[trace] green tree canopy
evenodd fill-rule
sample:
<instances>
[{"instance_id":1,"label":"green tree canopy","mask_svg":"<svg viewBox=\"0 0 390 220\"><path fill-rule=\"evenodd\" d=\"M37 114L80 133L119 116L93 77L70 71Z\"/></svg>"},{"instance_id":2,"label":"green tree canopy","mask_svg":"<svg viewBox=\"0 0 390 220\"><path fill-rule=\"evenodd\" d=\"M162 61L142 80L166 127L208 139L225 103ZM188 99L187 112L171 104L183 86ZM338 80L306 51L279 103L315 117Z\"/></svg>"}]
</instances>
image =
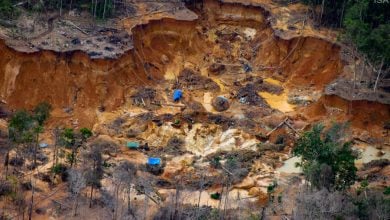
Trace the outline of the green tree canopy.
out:
<instances>
[{"instance_id":1,"label":"green tree canopy","mask_svg":"<svg viewBox=\"0 0 390 220\"><path fill-rule=\"evenodd\" d=\"M91 130L87 128L82 128L81 127L80 132L82 136L83 140L85 140L92 136L93 134Z\"/></svg>"},{"instance_id":2,"label":"green tree canopy","mask_svg":"<svg viewBox=\"0 0 390 220\"><path fill-rule=\"evenodd\" d=\"M295 146L294 155L302 157L302 162L298 165L302 166L304 172L308 180L315 187L319 189L323 188L340 190L344 190L353 184L356 178L356 168L354 164L355 159L357 159L357 155L351 148L351 143L343 141L345 125L337 124L333 125L329 130L324 131L324 126L320 124L316 124L312 130L304 133L298 140Z\"/></svg>"},{"instance_id":3,"label":"green tree canopy","mask_svg":"<svg viewBox=\"0 0 390 220\"><path fill-rule=\"evenodd\" d=\"M319 24L331 27L345 27L345 33L343 36L346 40L351 41L355 44L359 51L367 55L367 58L373 63L377 65L383 60L385 69L390 65L390 3L376 1L372 0L300 0L306 4L312 6L314 13L314 18Z\"/></svg>"},{"instance_id":4,"label":"green tree canopy","mask_svg":"<svg viewBox=\"0 0 390 220\"><path fill-rule=\"evenodd\" d=\"M371 62L378 64L383 59L385 64L389 65L390 61L390 3L376 3L370 0L361 0L359 1L350 1L350 4L345 16L344 23L346 30L346 36L353 41L358 49L366 54Z\"/></svg>"},{"instance_id":5,"label":"green tree canopy","mask_svg":"<svg viewBox=\"0 0 390 220\"><path fill-rule=\"evenodd\" d=\"M62 132L60 136L60 141L61 145L62 145L69 148L73 146L75 143L75 137L74 130L71 128L65 128Z\"/></svg>"},{"instance_id":6,"label":"green tree canopy","mask_svg":"<svg viewBox=\"0 0 390 220\"><path fill-rule=\"evenodd\" d=\"M33 117L30 113L25 110L19 110L15 112L15 114L11 117L8 128L9 130L9 136L11 140L17 143L22 143L31 142L33 139L33 134L34 122Z\"/></svg>"},{"instance_id":7,"label":"green tree canopy","mask_svg":"<svg viewBox=\"0 0 390 220\"><path fill-rule=\"evenodd\" d=\"M38 122L40 126L42 126L46 120L50 117L50 113L52 109L52 107L49 103L45 102L41 102L43 103L40 103L35 107L33 111L34 113L34 119Z\"/></svg>"}]
</instances>

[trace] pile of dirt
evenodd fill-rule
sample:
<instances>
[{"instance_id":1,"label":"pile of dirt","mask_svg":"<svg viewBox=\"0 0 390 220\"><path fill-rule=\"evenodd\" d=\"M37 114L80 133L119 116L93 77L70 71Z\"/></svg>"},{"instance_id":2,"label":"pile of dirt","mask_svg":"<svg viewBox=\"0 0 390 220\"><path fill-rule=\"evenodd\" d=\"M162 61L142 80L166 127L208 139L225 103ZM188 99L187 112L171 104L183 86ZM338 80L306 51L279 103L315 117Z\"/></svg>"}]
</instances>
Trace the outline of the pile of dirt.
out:
<instances>
[{"instance_id":1,"label":"pile of dirt","mask_svg":"<svg viewBox=\"0 0 390 220\"><path fill-rule=\"evenodd\" d=\"M243 87L241 87L236 95L236 97L239 101L240 103L250 105L254 105L266 108L269 108L269 106L261 96L259 96L258 91L258 86L255 85L251 83L249 83Z\"/></svg>"},{"instance_id":2,"label":"pile of dirt","mask_svg":"<svg viewBox=\"0 0 390 220\"><path fill-rule=\"evenodd\" d=\"M208 71L212 74L215 75L219 75L223 74L226 70L226 66L224 64L218 63L213 63L208 67Z\"/></svg>"},{"instance_id":3,"label":"pile of dirt","mask_svg":"<svg viewBox=\"0 0 390 220\"><path fill-rule=\"evenodd\" d=\"M236 162L242 163L244 167L249 167L253 164L254 160L259 159L262 155L264 153L260 152L246 149L241 149L243 150L229 151L221 151L207 155L206 159L210 161L215 159L216 158L220 158L220 160L231 158L233 158L238 161Z\"/></svg>"},{"instance_id":4,"label":"pile of dirt","mask_svg":"<svg viewBox=\"0 0 390 220\"><path fill-rule=\"evenodd\" d=\"M152 119L153 122L156 123L157 126L160 126L164 124L165 122L172 121L174 117L174 115L167 113L166 114L158 115L159 116L154 116Z\"/></svg>"},{"instance_id":5,"label":"pile of dirt","mask_svg":"<svg viewBox=\"0 0 390 220\"><path fill-rule=\"evenodd\" d=\"M183 115L187 114L185 113L196 112L206 112L206 110L203 105L199 102L193 100L187 101L183 100L183 102L186 106L186 108L183 112Z\"/></svg>"},{"instance_id":6,"label":"pile of dirt","mask_svg":"<svg viewBox=\"0 0 390 220\"><path fill-rule=\"evenodd\" d=\"M141 166L140 170L141 169L150 173L154 175L158 176L162 174L163 174L165 165L167 164L164 163L160 165L151 165L147 164L143 166L146 166L144 167Z\"/></svg>"},{"instance_id":7,"label":"pile of dirt","mask_svg":"<svg viewBox=\"0 0 390 220\"><path fill-rule=\"evenodd\" d=\"M250 106L247 108L243 109L245 117L252 120L256 120L257 121L266 116L268 116L272 114L273 110L270 108L262 108L260 109L255 106Z\"/></svg>"},{"instance_id":8,"label":"pile of dirt","mask_svg":"<svg viewBox=\"0 0 390 220\"><path fill-rule=\"evenodd\" d=\"M146 87L147 88L141 88L137 90L131 97L133 100L137 102L141 102L141 99L148 100L153 100L156 96L156 91L155 89Z\"/></svg>"},{"instance_id":9,"label":"pile of dirt","mask_svg":"<svg viewBox=\"0 0 390 220\"><path fill-rule=\"evenodd\" d=\"M230 175L233 175L233 183L237 183L240 182L248 175L255 160L260 158L263 154L261 152L245 149L241 150L231 151L220 151L209 155L204 159L209 161L211 166L224 171L228 170ZM224 161L223 163L222 165L222 161Z\"/></svg>"},{"instance_id":10,"label":"pile of dirt","mask_svg":"<svg viewBox=\"0 0 390 220\"><path fill-rule=\"evenodd\" d=\"M224 174L218 170L215 169L210 166L199 166L195 165L195 166L190 167L183 170L179 170L173 173L167 174L169 175L164 174L164 179L159 181L159 184L163 184L165 189L173 186L178 183L184 185L187 190L198 190L202 188L204 190L223 184L224 180Z\"/></svg>"},{"instance_id":11,"label":"pile of dirt","mask_svg":"<svg viewBox=\"0 0 390 220\"><path fill-rule=\"evenodd\" d=\"M200 74L200 73L187 68L186 68L181 71L181 72L178 78L180 86L180 87L185 88L189 90L219 90L219 87L217 83L210 79L201 75Z\"/></svg>"},{"instance_id":12,"label":"pile of dirt","mask_svg":"<svg viewBox=\"0 0 390 220\"><path fill-rule=\"evenodd\" d=\"M218 37L218 39L224 41L233 42L237 40L238 40L239 33L233 30L225 28L225 29L221 30L217 30L215 33Z\"/></svg>"},{"instance_id":13,"label":"pile of dirt","mask_svg":"<svg viewBox=\"0 0 390 220\"><path fill-rule=\"evenodd\" d=\"M138 105L141 106L146 107L149 109L153 108L154 109L160 108L160 106L154 103L158 103L158 98L157 91L153 88L145 87L141 87L143 88L140 88L132 95L131 96L132 101L134 105Z\"/></svg>"},{"instance_id":14,"label":"pile of dirt","mask_svg":"<svg viewBox=\"0 0 390 220\"><path fill-rule=\"evenodd\" d=\"M174 136L169 139L167 144L165 147L158 149L158 152L154 152L155 154L166 155L172 155L176 156L185 154L187 151L184 146L185 144L184 140L178 137Z\"/></svg>"},{"instance_id":15,"label":"pile of dirt","mask_svg":"<svg viewBox=\"0 0 390 220\"><path fill-rule=\"evenodd\" d=\"M228 99L224 98L226 97L219 96L215 98L214 98L212 102L212 105L216 111L223 112L221 111L226 111L230 106Z\"/></svg>"},{"instance_id":16,"label":"pile of dirt","mask_svg":"<svg viewBox=\"0 0 390 220\"><path fill-rule=\"evenodd\" d=\"M378 160L373 160L365 164L364 165L362 170L367 170L372 168L377 167L383 168L389 165L390 165L390 161L387 159L380 159Z\"/></svg>"},{"instance_id":17,"label":"pile of dirt","mask_svg":"<svg viewBox=\"0 0 390 220\"><path fill-rule=\"evenodd\" d=\"M124 123L126 122L125 118L121 117L119 117L115 119L109 124L109 128L110 128L114 130L119 130Z\"/></svg>"},{"instance_id":18,"label":"pile of dirt","mask_svg":"<svg viewBox=\"0 0 390 220\"><path fill-rule=\"evenodd\" d=\"M271 84L266 82L261 79L259 79L254 83L255 87L256 85L257 91L266 92L279 95L283 92L283 87L277 85Z\"/></svg>"},{"instance_id":19,"label":"pile of dirt","mask_svg":"<svg viewBox=\"0 0 390 220\"><path fill-rule=\"evenodd\" d=\"M230 117L224 116L225 115L215 114L211 114L211 112L208 116L208 123L212 123L221 126L223 130L227 130L230 126L231 127L235 126L236 122L235 120Z\"/></svg>"}]
</instances>

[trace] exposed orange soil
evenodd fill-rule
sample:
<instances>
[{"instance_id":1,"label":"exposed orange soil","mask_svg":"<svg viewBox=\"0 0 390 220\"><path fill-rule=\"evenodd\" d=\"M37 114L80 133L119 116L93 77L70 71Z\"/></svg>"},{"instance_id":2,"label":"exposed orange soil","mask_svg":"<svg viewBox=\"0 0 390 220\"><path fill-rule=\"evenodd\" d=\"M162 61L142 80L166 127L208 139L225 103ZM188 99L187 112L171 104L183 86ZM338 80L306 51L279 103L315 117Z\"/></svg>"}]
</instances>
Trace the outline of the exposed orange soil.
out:
<instances>
[{"instance_id":1,"label":"exposed orange soil","mask_svg":"<svg viewBox=\"0 0 390 220\"><path fill-rule=\"evenodd\" d=\"M287 40L276 35L268 20L267 13L257 7L238 4L224 4L215 0L206 0L198 20L178 21L165 14L163 19L155 20L147 18L138 23L127 19L123 20L124 28L134 37L134 48L116 60L92 60L83 52L58 53L43 51L29 54L13 51L0 40L0 97L11 109L30 108L42 101L49 101L54 107L48 128L54 125L79 126L93 127L95 135L106 135L123 147L115 160L128 160L138 164L146 163L147 154L130 151L124 147L126 140L148 142L152 150L164 148L171 137L176 136L185 139L186 149L204 156L208 153L224 149L233 150L254 147L260 142L254 135L268 132L289 116L296 130L303 130L311 123L322 121L326 123L349 120L354 129L369 131L371 137L382 137L383 122L390 120L390 108L386 105L371 102L359 101L349 102L336 96L322 96L324 87L343 73L343 65L339 56L339 46L321 38L305 35ZM201 109L196 123L187 128L188 123L182 120L183 125L178 129L172 127L168 119L163 126L158 126L152 121L135 120L133 116L150 111L145 107L135 106L130 97L136 90L146 87L153 87L156 91L159 101L172 104L170 96L180 72L185 68L189 68L201 76L212 80L219 88L213 90L184 88L184 97L178 105L188 105L184 111L179 107L171 106L152 111L156 115L168 113L178 117L193 110L188 103L198 103ZM272 133L268 140L273 143L282 135L286 137L285 143L287 147L280 152L271 152L257 161L261 166L254 175L260 175L256 186L265 188L275 177L275 169L287 156L294 141L291 129L283 128ZM262 79L285 89L274 97L282 99L270 108L243 104L235 95L245 84L254 83ZM222 130L221 125L211 124L208 113L216 113L210 103L214 97L220 95L227 97L231 105L228 110L219 114L229 118L250 119L245 114L250 110L256 114L250 120L256 124L252 127L246 124ZM307 105L286 106L290 91L302 95L317 93L322 97ZM187 167L179 161L168 165L162 177L170 179L187 171ZM223 63L227 67L224 73L213 75L209 70L210 64ZM123 126L118 128L119 132L111 134L108 126L116 119L121 117L125 121ZM253 70L251 73L244 73L241 62L250 64ZM142 130L136 137L129 137L127 132L131 129ZM260 193L258 202L263 206L267 200L265 193ZM264 159L272 161L272 168L266 168ZM66 113L65 108L73 108L72 112ZM49 128L45 135L50 139ZM98 111L102 106L106 112Z\"/></svg>"},{"instance_id":2,"label":"exposed orange soil","mask_svg":"<svg viewBox=\"0 0 390 220\"><path fill-rule=\"evenodd\" d=\"M208 55L212 54L212 59L225 59L227 51L207 40L210 36L208 30L212 30L217 25L238 25L256 29L257 33L253 40L249 42L248 48L241 48L247 51L253 48L258 48L253 55L241 55L250 60L254 69L267 76L271 76L285 82L284 86L289 89L298 88L308 88L320 90L342 73L343 66L339 58L339 47L327 41L311 37L298 37L291 40L284 40L277 38L267 22L264 14L259 12L259 8L235 4L221 4L216 1L205 1L204 10L206 16L196 21L177 21L169 18L156 21L149 21L148 25L138 26L131 30L134 34L135 48L116 60L91 60L85 53L77 52L60 54L48 51L44 51L28 54L17 52L5 46L4 42L0 42L0 52L2 56L0 63L0 83L1 87L0 96L12 108L30 108L40 102L45 100L49 102L57 109L55 116L66 119L77 119L80 125L92 126L96 118L96 111L99 106L104 106L107 111L113 110L123 105L129 92L135 87L149 85L154 85L162 80L168 69L182 69L187 62L198 68L203 65L209 65L203 61ZM376 113L378 108L382 108L381 119L370 120L371 124L380 124L389 117L385 106L377 104L371 104L365 107L368 112ZM354 114L356 119L353 124L360 127L364 127L368 120L359 120L368 117L367 112L359 111L355 108ZM322 107L311 107L307 114L313 116L324 113ZM69 115L61 112L65 108L73 108L75 114ZM357 107L361 108L365 106L365 102L358 102ZM236 49L232 55L240 55ZM177 57L181 57L178 62L173 62Z\"/></svg>"}]
</instances>

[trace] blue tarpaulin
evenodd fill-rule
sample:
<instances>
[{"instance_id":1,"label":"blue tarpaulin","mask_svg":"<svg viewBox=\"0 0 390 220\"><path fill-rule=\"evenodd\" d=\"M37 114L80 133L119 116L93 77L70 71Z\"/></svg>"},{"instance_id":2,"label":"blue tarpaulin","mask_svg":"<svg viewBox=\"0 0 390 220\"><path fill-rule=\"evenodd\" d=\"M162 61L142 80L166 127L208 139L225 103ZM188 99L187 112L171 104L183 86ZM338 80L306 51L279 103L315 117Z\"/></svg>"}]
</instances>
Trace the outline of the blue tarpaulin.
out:
<instances>
[{"instance_id":1,"label":"blue tarpaulin","mask_svg":"<svg viewBox=\"0 0 390 220\"><path fill-rule=\"evenodd\" d=\"M175 102L180 100L181 99L183 94L182 90L178 89L176 89L175 91L174 89L173 98L173 99Z\"/></svg>"},{"instance_id":2,"label":"blue tarpaulin","mask_svg":"<svg viewBox=\"0 0 390 220\"><path fill-rule=\"evenodd\" d=\"M149 157L147 163L147 164L152 165L160 165L161 163L161 159L159 158Z\"/></svg>"}]
</instances>

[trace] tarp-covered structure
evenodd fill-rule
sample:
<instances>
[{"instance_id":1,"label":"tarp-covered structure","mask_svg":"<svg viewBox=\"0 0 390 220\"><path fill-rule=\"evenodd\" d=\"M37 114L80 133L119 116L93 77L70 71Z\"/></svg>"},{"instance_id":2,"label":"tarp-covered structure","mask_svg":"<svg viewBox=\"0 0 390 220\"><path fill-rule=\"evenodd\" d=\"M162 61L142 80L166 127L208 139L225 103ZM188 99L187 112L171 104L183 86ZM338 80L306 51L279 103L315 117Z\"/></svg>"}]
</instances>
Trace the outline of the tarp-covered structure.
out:
<instances>
[{"instance_id":1,"label":"tarp-covered structure","mask_svg":"<svg viewBox=\"0 0 390 220\"><path fill-rule=\"evenodd\" d=\"M173 99L175 102L179 101L182 97L183 93L182 90L178 89L175 89L173 93Z\"/></svg>"},{"instance_id":2,"label":"tarp-covered structure","mask_svg":"<svg viewBox=\"0 0 390 220\"><path fill-rule=\"evenodd\" d=\"M134 149L139 148L139 143L138 142L134 142L130 141L128 142L127 142L126 146L129 148Z\"/></svg>"},{"instance_id":3,"label":"tarp-covered structure","mask_svg":"<svg viewBox=\"0 0 390 220\"><path fill-rule=\"evenodd\" d=\"M160 165L161 163L161 158L149 157L147 163L149 165Z\"/></svg>"}]
</instances>

